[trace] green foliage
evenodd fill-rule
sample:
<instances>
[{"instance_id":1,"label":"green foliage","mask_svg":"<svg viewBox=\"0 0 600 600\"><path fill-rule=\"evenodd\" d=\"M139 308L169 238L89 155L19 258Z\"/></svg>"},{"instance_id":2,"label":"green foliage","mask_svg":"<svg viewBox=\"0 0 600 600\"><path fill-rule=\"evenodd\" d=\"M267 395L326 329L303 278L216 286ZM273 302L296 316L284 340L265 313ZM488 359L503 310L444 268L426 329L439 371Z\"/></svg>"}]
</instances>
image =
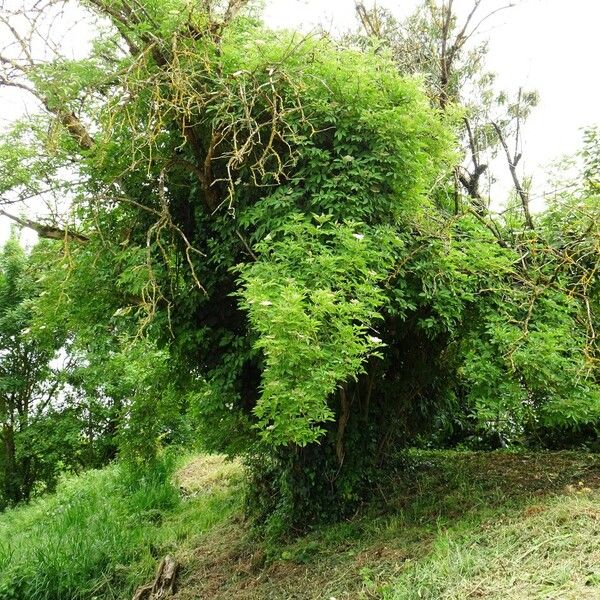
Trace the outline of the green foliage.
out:
<instances>
[{"instance_id":1,"label":"green foliage","mask_svg":"<svg viewBox=\"0 0 600 600\"><path fill-rule=\"evenodd\" d=\"M597 194L600 189L600 132L597 127L592 127L584 130L584 145L580 154L584 164L584 172L583 174L585 182L591 192Z\"/></svg>"},{"instance_id":2,"label":"green foliage","mask_svg":"<svg viewBox=\"0 0 600 600\"><path fill-rule=\"evenodd\" d=\"M135 11L98 0L93 8L112 23L84 61L54 61L33 70L31 78L55 119L43 145L43 127L19 125L0 149L12 164L38 165L17 182L6 173L2 185L19 193L38 193L40 172L66 186L71 199L72 229L80 232L45 254L44 292L36 302L35 332L48 324L69 334L69 352L82 360L72 379L73 393L99 418L94 439L106 436L132 464L150 464L163 445L197 434L205 448L251 457L256 510L278 531L348 514L375 482L378 468L394 450L430 430L464 422L517 439L538 427L592 426L600 411L598 376L598 232L592 183L575 198L560 198L524 232L520 215L492 221L485 206L464 204L450 180L457 157L449 100L460 98L461 81L477 74L483 49L462 57L437 104L448 112L433 109L418 80L401 76L390 54L345 49L326 37L273 33L245 16L208 14L179 1L143 1ZM507 116L498 129L507 132L537 97L521 93L516 103L500 99ZM483 148L497 143L489 124L478 133ZM435 18L412 23L427 38ZM434 41L429 39L427 69L436 67ZM595 143L592 135L586 147L590 167ZM118 38L130 52L118 51Z\"/></svg>"},{"instance_id":3,"label":"green foliage","mask_svg":"<svg viewBox=\"0 0 600 600\"><path fill-rule=\"evenodd\" d=\"M13 234L0 253L0 439L2 443L0 453L0 506L28 499L36 486L52 485L57 475L56 464L62 460L72 463L77 460L69 455L68 445L54 434L37 440L37 436L47 427L54 414L53 406L60 383L59 374L51 365L61 342L63 332L55 328L35 327L34 302L39 290L37 279L40 267L36 254L28 257ZM70 429L65 420L66 430Z\"/></svg>"},{"instance_id":4,"label":"green foliage","mask_svg":"<svg viewBox=\"0 0 600 600\"><path fill-rule=\"evenodd\" d=\"M182 443L182 415L185 411L186 392L178 388L167 353L144 343L139 343L103 362L101 368L110 370L111 377L103 376L103 383L110 386L109 393L112 398L122 398L117 437L117 442L123 459L144 464L151 462L165 445L176 445Z\"/></svg>"},{"instance_id":5,"label":"green foliage","mask_svg":"<svg viewBox=\"0 0 600 600\"><path fill-rule=\"evenodd\" d=\"M322 424L335 418L334 410L326 403L337 387L363 373L365 360L375 355L382 344L375 329L385 297L380 286L400 242L391 229L376 228L371 231L356 223L336 224L328 217L315 217L313 224L297 216L290 224L269 234L255 249L262 259L243 269L242 307L248 311L250 323L259 336L256 345L264 357L262 393L254 409L262 438L273 446L295 443L301 446L317 440L324 432Z\"/></svg>"}]
</instances>

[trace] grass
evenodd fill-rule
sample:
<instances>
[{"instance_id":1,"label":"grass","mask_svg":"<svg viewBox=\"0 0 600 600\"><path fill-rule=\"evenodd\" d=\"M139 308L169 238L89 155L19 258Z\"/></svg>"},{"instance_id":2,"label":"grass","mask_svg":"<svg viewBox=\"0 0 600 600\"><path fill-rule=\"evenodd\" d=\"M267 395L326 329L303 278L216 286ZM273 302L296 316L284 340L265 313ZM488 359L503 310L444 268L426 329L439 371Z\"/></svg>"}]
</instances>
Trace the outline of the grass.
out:
<instances>
[{"instance_id":1,"label":"grass","mask_svg":"<svg viewBox=\"0 0 600 600\"><path fill-rule=\"evenodd\" d=\"M522 600L572 600L600 598L600 456L580 453L524 453L412 452L403 457L402 468L374 486L372 499L350 520L320 529L289 543L274 545L259 540L241 516L240 466L209 456L190 457L179 467L175 481L166 468L137 482L115 467L63 482L57 494L0 516L0 599L59 600L129 599L137 586L151 579L159 558L173 552L182 565L175 600L356 600L365 599L400 600L461 600L471 598Z\"/></svg>"},{"instance_id":2,"label":"grass","mask_svg":"<svg viewBox=\"0 0 600 600\"><path fill-rule=\"evenodd\" d=\"M410 452L403 470L374 488L372 500L352 520L320 529L289 544L268 547L260 543L240 520L224 522L198 539L197 547L181 554L184 567L176 600L218 599L263 600L438 599L571 599L600 598L599 558L600 494L600 457L575 453L515 453Z\"/></svg>"},{"instance_id":3,"label":"grass","mask_svg":"<svg viewBox=\"0 0 600 600\"><path fill-rule=\"evenodd\" d=\"M413 562L396 581L389 585L382 597L397 600L429 599L434 600L460 600L468 598L509 599L569 599L600 598L600 495L589 490L531 506L517 514L494 522L483 523L479 528L473 526L461 531L441 531L436 538L431 554L426 560Z\"/></svg>"},{"instance_id":4,"label":"grass","mask_svg":"<svg viewBox=\"0 0 600 600\"><path fill-rule=\"evenodd\" d=\"M0 516L0 599L5 600L118 600L131 597L135 588L153 575L158 558L183 546L186 541L205 531L237 509L236 496L229 490L216 486L201 496L188 492L184 498L172 480L172 468L165 462L140 478L116 466L64 480L55 494L40 499L27 506L8 511ZM215 463L212 471L219 472Z\"/></svg>"}]
</instances>

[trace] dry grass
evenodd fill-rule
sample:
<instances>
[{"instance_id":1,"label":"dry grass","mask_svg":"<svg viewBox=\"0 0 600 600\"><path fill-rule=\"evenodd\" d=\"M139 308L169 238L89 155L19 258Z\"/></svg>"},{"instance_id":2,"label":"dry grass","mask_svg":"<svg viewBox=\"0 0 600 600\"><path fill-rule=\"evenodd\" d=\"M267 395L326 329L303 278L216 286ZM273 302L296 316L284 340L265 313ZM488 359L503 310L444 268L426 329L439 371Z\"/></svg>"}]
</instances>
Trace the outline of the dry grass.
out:
<instances>
[{"instance_id":1,"label":"dry grass","mask_svg":"<svg viewBox=\"0 0 600 600\"><path fill-rule=\"evenodd\" d=\"M233 478L239 478L242 473L242 467L239 461L229 460L220 455L201 455L195 457L188 462L176 473L176 481L180 488L187 494L191 495L204 494L218 489L222 489L228 485Z\"/></svg>"}]
</instances>

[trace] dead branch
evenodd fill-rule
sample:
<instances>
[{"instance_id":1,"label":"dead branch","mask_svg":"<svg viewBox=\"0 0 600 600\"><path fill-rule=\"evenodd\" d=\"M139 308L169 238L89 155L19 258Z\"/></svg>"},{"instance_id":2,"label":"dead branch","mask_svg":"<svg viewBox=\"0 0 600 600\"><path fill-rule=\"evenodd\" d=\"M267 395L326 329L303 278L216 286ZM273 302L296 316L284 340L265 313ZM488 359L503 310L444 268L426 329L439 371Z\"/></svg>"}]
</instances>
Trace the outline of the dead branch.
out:
<instances>
[{"instance_id":1,"label":"dead branch","mask_svg":"<svg viewBox=\"0 0 600 600\"><path fill-rule=\"evenodd\" d=\"M375 11L368 11L363 2L355 2L355 10L363 28L369 37L381 38L381 24Z\"/></svg>"},{"instance_id":2,"label":"dead branch","mask_svg":"<svg viewBox=\"0 0 600 600\"><path fill-rule=\"evenodd\" d=\"M138 588L134 595L132 600L156 600L167 597L174 594L177 575L179 568L177 561L170 555L168 555L163 558L158 567L154 581L150 584Z\"/></svg>"},{"instance_id":3,"label":"dead branch","mask_svg":"<svg viewBox=\"0 0 600 600\"><path fill-rule=\"evenodd\" d=\"M520 155L512 156L505 138L500 127L496 122L491 122L498 136L498 138L504 150L515 189L521 201L525 217L525 221L528 228L534 230L534 224L529 208L529 197L528 193L524 188L515 169L521 157Z\"/></svg>"}]
</instances>

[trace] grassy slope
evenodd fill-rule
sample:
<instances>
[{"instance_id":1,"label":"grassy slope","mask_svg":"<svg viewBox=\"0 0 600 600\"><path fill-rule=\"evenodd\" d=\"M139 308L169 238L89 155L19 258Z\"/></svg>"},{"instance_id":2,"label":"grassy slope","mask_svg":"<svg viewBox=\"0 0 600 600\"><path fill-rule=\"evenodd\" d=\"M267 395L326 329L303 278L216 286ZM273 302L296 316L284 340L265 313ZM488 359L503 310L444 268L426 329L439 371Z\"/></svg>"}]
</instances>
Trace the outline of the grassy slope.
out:
<instances>
[{"instance_id":1,"label":"grassy slope","mask_svg":"<svg viewBox=\"0 0 600 600\"><path fill-rule=\"evenodd\" d=\"M221 599L284 600L383 598L389 600L428 598L432 600L476 598L505 599L600 599L600 460L598 456L573 453L538 454L415 452L410 453L401 473L378 485L371 502L350 521L321 529L286 545L268 545L255 538L241 517L239 467L215 457L196 457L177 473L183 496L161 476L134 484L113 468L65 482L58 494L0 516L0 600L130 599L136 586L151 579L157 560L167 552L175 553L183 565L176 600Z\"/></svg>"},{"instance_id":2,"label":"grassy slope","mask_svg":"<svg viewBox=\"0 0 600 600\"><path fill-rule=\"evenodd\" d=\"M505 599L600 599L600 456L571 453L518 454L438 453L411 453L407 478L395 477L374 491L373 503L351 521L325 528L282 547L262 546L239 521L222 523L199 539L197 547L180 555L185 564L177 600L208 599L284 600L385 598L391 600L426 598L431 600L476 598Z\"/></svg>"},{"instance_id":3,"label":"grassy slope","mask_svg":"<svg viewBox=\"0 0 600 600\"><path fill-rule=\"evenodd\" d=\"M206 469L211 471L215 485L208 483L207 492L201 495L188 494L183 500L177 487L171 483L171 469L166 465L159 465L142 478L132 476L115 466L99 471L93 471L64 481L55 494L40 499L26 506L0 514L0 600L115 600L130 599L136 587L152 577L159 557L183 547L196 536L239 509L239 494L234 494L234 484L228 489L217 485L220 470L227 474L229 468L219 460L207 461Z\"/></svg>"}]
</instances>

